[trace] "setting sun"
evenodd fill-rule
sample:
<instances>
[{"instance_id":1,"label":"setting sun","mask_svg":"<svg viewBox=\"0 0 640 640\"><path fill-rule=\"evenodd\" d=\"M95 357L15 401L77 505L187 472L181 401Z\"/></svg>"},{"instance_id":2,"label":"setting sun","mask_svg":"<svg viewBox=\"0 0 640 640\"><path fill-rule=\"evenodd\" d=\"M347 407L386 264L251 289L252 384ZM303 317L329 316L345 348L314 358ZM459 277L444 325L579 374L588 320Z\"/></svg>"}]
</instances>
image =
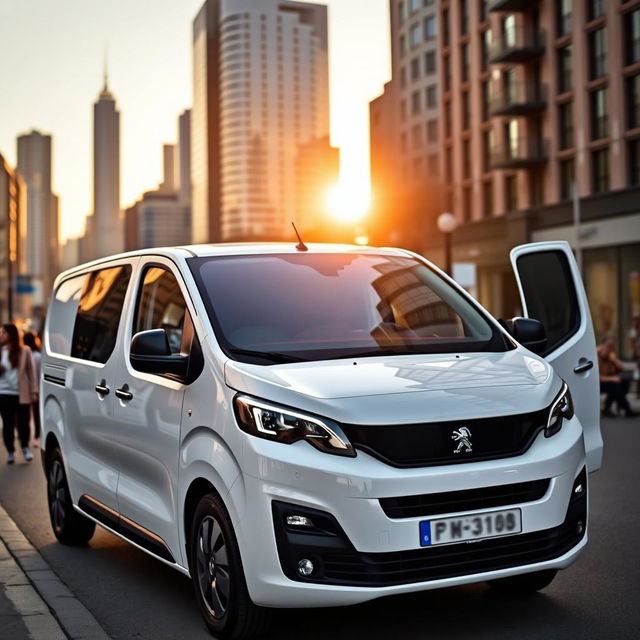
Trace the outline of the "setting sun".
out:
<instances>
[{"instance_id":1,"label":"setting sun","mask_svg":"<svg viewBox=\"0 0 640 640\"><path fill-rule=\"evenodd\" d=\"M345 223L356 222L362 219L368 211L370 204L370 195L367 188L364 185L360 187L348 186L342 183L338 183L330 189L327 195L327 205L329 213L338 220Z\"/></svg>"}]
</instances>

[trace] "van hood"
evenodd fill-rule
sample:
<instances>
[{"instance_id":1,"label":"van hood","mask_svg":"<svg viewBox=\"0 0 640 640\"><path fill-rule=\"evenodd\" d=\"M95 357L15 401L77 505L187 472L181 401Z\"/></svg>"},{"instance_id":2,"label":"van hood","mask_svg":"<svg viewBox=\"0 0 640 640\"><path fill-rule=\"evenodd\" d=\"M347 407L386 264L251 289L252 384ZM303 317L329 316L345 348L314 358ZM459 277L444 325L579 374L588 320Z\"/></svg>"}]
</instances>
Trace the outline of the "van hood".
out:
<instances>
[{"instance_id":1,"label":"van hood","mask_svg":"<svg viewBox=\"0 0 640 640\"><path fill-rule=\"evenodd\" d=\"M501 353L479 353L412 355L358 358L264 366L228 360L225 367L225 377L228 385L239 390L247 390L247 382L251 379L259 380L319 399L328 399L441 390L498 387L520 385L538 385L544 383L550 375L550 367L542 360L523 354L519 349Z\"/></svg>"},{"instance_id":2,"label":"van hood","mask_svg":"<svg viewBox=\"0 0 640 640\"><path fill-rule=\"evenodd\" d=\"M264 366L229 360L225 363L225 379L228 386L237 391L327 415L327 410L337 419L349 419L358 423L366 416L369 423L385 422L393 414L407 422L423 415L428 404L434 420L437 413L450 418L467 415L482 416L516 414L539 409L553 398L552 368L543 360L521 348L506 352L414 355L361 358Z\"/></svg>"}]
</instances>

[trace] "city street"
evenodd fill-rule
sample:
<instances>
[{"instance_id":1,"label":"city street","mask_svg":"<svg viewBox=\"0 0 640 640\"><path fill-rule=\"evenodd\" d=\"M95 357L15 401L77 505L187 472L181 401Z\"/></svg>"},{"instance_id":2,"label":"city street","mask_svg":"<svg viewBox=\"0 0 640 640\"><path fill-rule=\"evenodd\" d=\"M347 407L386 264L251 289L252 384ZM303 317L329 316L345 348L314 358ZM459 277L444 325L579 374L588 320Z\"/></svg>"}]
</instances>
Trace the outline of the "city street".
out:
<instances>
[{"instance_id":1,"label":"city street","mask_svg":"<svg viewBox=\"0 0 640 640\"><path fill-rule=\"evenodd\" d=\"M561 574L543 594L527 598L495 596L484 584L384 599L349 608L277 611L272 638L390 638L474 638L565 639L638 638L640 631L640 613L638 590L640 583L640 553L636 547L640 527L640 468L637 458L640 447L640 420L636 419L604 419L605 458L602 470L590 478L590 545L578 563ZM67 586L89 608L111 638L169 639L210 637L204 628L188 579L99 528L88 548L69 548L56 543L50 528L46 506L44 477L38 460L29 465L20 462L10 469L2 461L0 468L0 503Z\"/></svg>"}]
</instances>

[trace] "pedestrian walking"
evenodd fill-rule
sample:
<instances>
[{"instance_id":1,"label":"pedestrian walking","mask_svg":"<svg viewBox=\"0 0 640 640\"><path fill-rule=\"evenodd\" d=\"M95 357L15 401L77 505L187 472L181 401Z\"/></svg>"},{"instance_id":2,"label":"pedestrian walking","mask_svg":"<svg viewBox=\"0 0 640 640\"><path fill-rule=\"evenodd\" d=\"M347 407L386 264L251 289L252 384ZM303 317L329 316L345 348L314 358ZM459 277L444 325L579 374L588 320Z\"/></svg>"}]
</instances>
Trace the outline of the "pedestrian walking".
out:
<instances>
[{"instance_id":1,"label":"pedestrian walking","mask_svg":"<svg viewBox=\"0 0 640 640\"><path fill-rule=\"evenodd\" d=\"M0 326L0 415L3 425L3 440L8 453L7 458L7 464L13 464L15 460L15 451L14 442L16 425L25 461L29 462L34 458L29 448L30 429L29 424L30 408L37 396L37 381L34 362L30 348L21 344L19 332L14 324L9 323Z\"/></svg>"},{"instance_id":2,"label":"pedestrian walking","mask_svg":"<svg viewBox=\"0 0 640 640\"><path fill-rule=\"evenodd\" d=\"M611 409L615 401L618 411L623 413L628 417L637 417L638 413L632 409L626 397L630 387L630 378L624 375L624 364L616 357L614 339L606 335L597 349L600 384L600 392L606 394L603 415L609 417L615 417Z\"/></svg>"},{"instance_id":3,"label":"pedestrian walking","mask_svg":"<svg viewBox=\"0 0 640 640\"><path fill-rule=\"evenodd\" d=\"M34 429L34 446L39 448L40 442L40 433L41 429L39 407L39 385L41 374L41 345L40 340L34 332L29 331L24 333L23 338L23 344L31 349L35 367L38 392L36 399L31 405L31 414L33 419Z\"/></svg>"}]
</instances>

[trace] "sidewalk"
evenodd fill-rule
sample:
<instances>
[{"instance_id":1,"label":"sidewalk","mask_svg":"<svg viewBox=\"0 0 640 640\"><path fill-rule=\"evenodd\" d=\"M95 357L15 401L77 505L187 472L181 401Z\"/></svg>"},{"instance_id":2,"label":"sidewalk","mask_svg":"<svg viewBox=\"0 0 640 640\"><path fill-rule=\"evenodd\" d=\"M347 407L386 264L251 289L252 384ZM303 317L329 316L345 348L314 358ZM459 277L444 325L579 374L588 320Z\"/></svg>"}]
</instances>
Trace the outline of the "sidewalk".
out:
<instances>
[{"instance_id":1,"label":"sidewalk","mask_svg":"<svg viewBox=\"0 0 640 640\"><path fill-rule=\"evenodd\" d=\"M92 615L61 581L17 527L5 510L0 505L0 637L16 640L109 640L108 636Z\"/></svg>"}]
</instances>

